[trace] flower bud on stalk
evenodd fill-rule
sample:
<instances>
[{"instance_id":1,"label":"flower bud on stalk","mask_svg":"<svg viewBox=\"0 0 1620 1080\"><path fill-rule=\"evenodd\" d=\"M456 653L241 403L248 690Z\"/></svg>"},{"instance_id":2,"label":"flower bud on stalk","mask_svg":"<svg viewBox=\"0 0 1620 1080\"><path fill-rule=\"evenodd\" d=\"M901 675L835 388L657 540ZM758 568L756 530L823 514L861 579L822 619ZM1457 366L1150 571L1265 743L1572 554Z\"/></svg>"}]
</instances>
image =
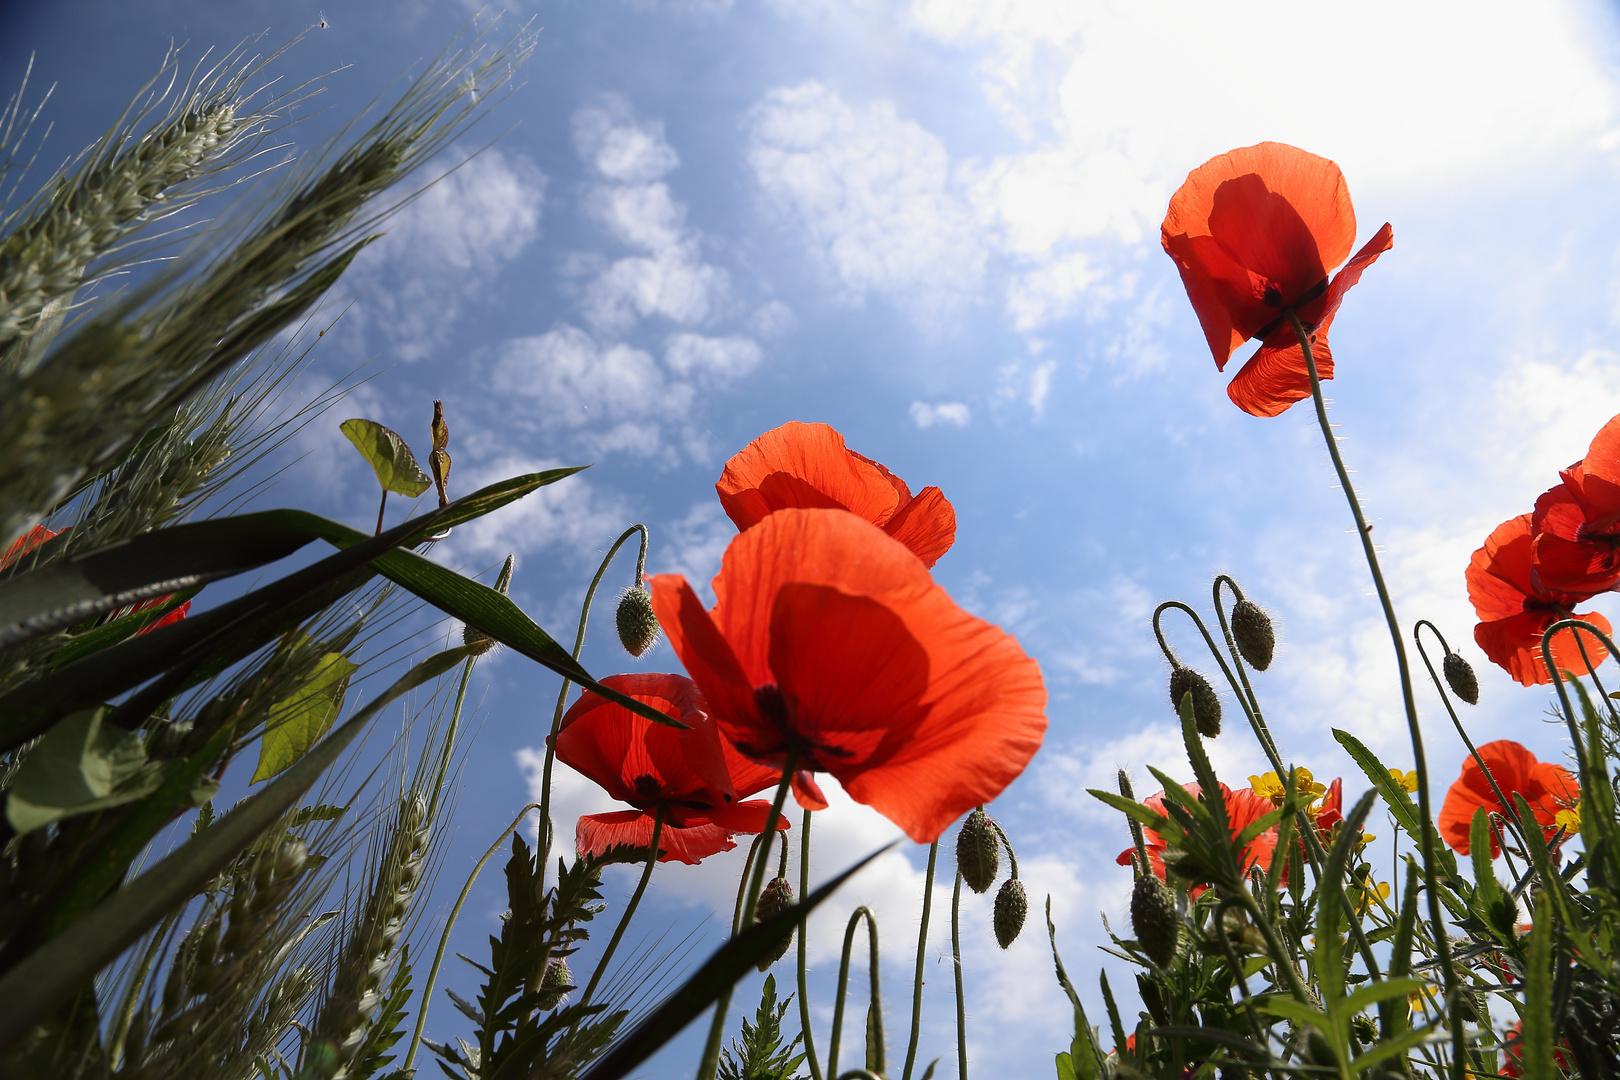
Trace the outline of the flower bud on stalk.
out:
<instances>
[{"instance_id":1,"label":"flower bud on stalk","mask_svg":"<svg viewBox=\"0 0 1620 1080\"><path fill-rule=\"evenodd\" d=\"M631 656L640 657L657 642L659 631L659 625L651 603L650 592L644 587L638 585L625 592L620 601L616 613L616 627L622 645Z\"/></svg>"},{"instance_id":2,"label":"flower bud on stalk","mask_svg":"<svg viewBox=\"0 0 1620 1080\"><path fill-rule=\"evenodd\" d=\"M1152 873L1138 874L1133 890L1130 908L1132 926L1139 944L1152 961L1161 968L1167 968L1175 955L1181 928L1181 921L1176 909L1175 898L1168 886Z\"/></svg>"},{"instance_id":3,"label":"flower bud on stalk","mask_svg":"<svg viewBox=\"0 0 1620 1080\"><path fill-rule=\"evenodd\" d=\"M972 811L964 822L959 833L956 847L957 865L964 882L974 893L981 894L987 891L997 878L999 870L999 839L990 820L981 807Z\"/></svg>"},{"instance_id":4,"label":"flower bud on stalk","mask_svg":"<svg viewBox=\"0 0 1620 1080\"><path fill-rule=\"evenodd\" d=\"M994 902L993 917L993 929L1000 947L1005 950L1018 936L1024 924L1027 913L1027 900L1024 887L1017 878L1009 878L998 892Z\"/></svg>"},{"instance_id":5,"label":"flower bud on stalk","mask_svg":"<svg viewBox=\"0 0 1620 1080\"><path fill-rule=\"evenodd\" d=\"M538 1004L541 1011L549 1011L556 1008L566 994L576 989L571 972L565 960L561 958L550 958L542 979Z\"/></svg>"},{"instance_id":6,"label":"flower bud on stalk","mask_svg":"<svg viewBox=\"0 0 1620 1080\"><path fill-rule=\"evenodd\" d=\"M1275 646L1275 633L1269 616L1257 605L1246 599L1241 599L1234 606L1231 623L1233 639L1241 656L1257 671L1265 671L1272 662Z\"/></svg>"},{"instance_id":7,"label":"flower bud on stalk","mask_svg":"<svg viewBox=\"0 0 1620 1080\"><path fill-rule=\"evenodd\" d=\"M1218 696L1205 678L1196 671L1178 664L1173 667L1169 687L1172 706L1179 713L1182 699L1190 692L1193 696L1193 711L1195 724L1200 734L1207 738L1213 739L1221 733L1221 707Z\"/></svg>"},{"instance_id":8,"label":"flower bud on stalk","mask_svg":"<svg viewBox=\"0 0 1620 1080\"><path fill-rule=\"evenodd\" d=\"M1470 664L1458 654L1448 652L1443 660L1442 669L1445 680L1455 695L1468 704L1477 706L1479 690L1476 676Z\"/></svg>"},{"instance_id":9,"label":"flower bud on stalk","mask_svg":"<svg viewBox=\"0 0 1620 1080\"><path fill-rule=\"evenodd\" d=\"M761 922L791 907L795 902L795 894L787 878L777 876L767 883L758 900L755 911L755 922ZM785 955L792 941L791 934L781 940L780 946L773 951L761 956L757 963L758 971L764 972Z\"/></svg>"}]
</instances>

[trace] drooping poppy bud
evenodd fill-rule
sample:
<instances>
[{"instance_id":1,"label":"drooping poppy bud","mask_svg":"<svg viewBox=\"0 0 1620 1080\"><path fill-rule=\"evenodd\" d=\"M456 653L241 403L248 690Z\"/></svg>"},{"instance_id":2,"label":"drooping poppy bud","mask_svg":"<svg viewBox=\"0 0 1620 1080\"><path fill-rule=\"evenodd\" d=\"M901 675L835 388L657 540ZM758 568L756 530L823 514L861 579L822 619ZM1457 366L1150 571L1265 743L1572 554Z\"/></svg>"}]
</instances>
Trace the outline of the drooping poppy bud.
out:
<instances>
[{"instance_id":1,"label":"drooping poppy bud","mask_svg":"<svg viewBox=\"0 0 1620 1080\"><path fill-rule=\"evenodd\" d=\"M776 877L767 883L760 896L755 908L755 922L762 922L795 904L795 894L788 880L783 877ZM764 972L785 955L792 941L792 935L783 938L778 949L761 956L756 965L760 972Z\"/></svg>"},{"instance_id":2,"label":"drooping poppy bud","mask_svg":"<svg viewBox=\"0 0 1620 1080\"><path fill-rule=\"evenodd\" d=\"M548 961L540 988L541 994L538 1004L542 1011L549 1011L558 1005L566 994L576 989L571 972L565 960L561 958L553 958Z\"/></svg>"},{"instance_id":3,"label":"drooping poppy bud","mask_svg":"<svg viewBox=\"0 0 1620 1080\"><path fill-rule=\"evenodd\" d=\"M472 625L466 625L463 629L463 643L468 646L478 646L480 655L494 647L496 641ZM495 588L503 596L508 595L515 568L515 554L508 554L496 581Z\"/></svg>"},{"instance_id":4,"label":"drooping poppy bud","mask_svg":"<svg viewBox=\"0 0 1620 1080\"><path fill-rule=\"evenodd\" d=\"M628 590L620 600L616 614L616 626L621 643L628 653L634 657L642 656L656 641L659 633L659 625L651 603L650 593L645 587L637 586Z\"/></svg>"},{"instance_id":5,"label":"drooping poppy bud","mask_svg":"<svg viewBox=\"0 0 1620 1080\"><path fill-rule=\"evenodd\" d=\"M998 892L994 902L993 915L993 929L1000 948L1005 949L1017 938L1023 927L1027 913L1027 897L1022 883L1016 878L1009 878Z\"/></svg>"},{"instance_id":6,"label":"drooping poppy bud","mask_svg":"<svg viewBox=\"0 0 1620 1080\"><path fill-rule=\"evenodd\" d=\"M1165 883L1153 873L1138 874L1133 890L1130 908L1132 924L1138 942L1153 962L1162 968L1167 968L1175 955L1181 928L1181 920L1177 912L1174 895Z\"/></svg>"},{"instance_id":7,"label":"drooping poppy bud","mask_svg":"<svg viewBox=\"0 0 1620 1080\"><path fill-rule=\"evenodd\" d=\"M1477 706L1479 690L1476 676L1470 664L1458 654L1448 652L1443 660L1442 669L1445 680L1455 695L1468 704Z\"/></svg>"},{"instance_id":8,"label":"drooping poppy bud","mask_svg":"<svg viewBox=\"0 0 1620 1080\"><path fill-rule=\"evenodd\" d=\"M1272 662L1275 646L1275 633L1269 616L1257 605L1246 599L1241 599L1235 605L1232 613L1231 626L1233 640L1244 660L1258 671L1265 671Z\"/></svg>"},{"instance_id":9,"label":"drooping poppy bud","mask_svg":"<svg viewBox=\"0 0 1620 1080\"><path fill-rule=\"evenodd\" d=\"M973 892L981 894L987 891L997 878L999 871L999 839L990 820L982 808L976 808L966 818L958 835L956 852L958 869L964 881Z\"/></svg>"},{"instance_id":10,"label":"drooping poppy bud","mask_svg":"<svg viewBox=\"0 0 1620 1080\"><path fill-rule=\"evenodd\" d=\"M1198 730L1203 737L1213 739L1219 735L1221 728L1221 707L1218 696L1207 680L1200 673L1177 664L1172 670L1169 689L1173 708L1179 713L1182 699L1190 692L1193 697L1193 708L1194 720Z\"/></svg>"}]
</instances>

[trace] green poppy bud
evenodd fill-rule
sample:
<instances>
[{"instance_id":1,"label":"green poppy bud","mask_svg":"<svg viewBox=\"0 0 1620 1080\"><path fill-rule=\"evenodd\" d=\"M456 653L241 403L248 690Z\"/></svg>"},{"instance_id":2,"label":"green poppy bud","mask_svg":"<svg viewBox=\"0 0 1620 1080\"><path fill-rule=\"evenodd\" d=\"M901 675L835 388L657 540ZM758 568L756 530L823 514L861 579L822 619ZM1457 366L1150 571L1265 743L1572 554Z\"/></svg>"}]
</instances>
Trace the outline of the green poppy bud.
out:
<instances>
[{"instance_id":1,"label":"green poppy bud","mask_svg":"<svg viewBox=\"0 0 1620 1080\"><path fill-rule=\"evenodd\" d=\"M1173 666L1169 686L1172 705L1179 715L1182 699L1190 692L1193 697L1193 711L1195 724L1200 734L1207 738L1213 739L1221 733L1221 705L1217 695L1209 683L1202 675L1191 669L1178 665Z\"/></svg>"},{"instance_id":2,"label":"green poppy bud","mask_svg":"<svg viewBox=\"0 0 1620 1080\"><path fill-rule=\"evenodd\" d=\"M1448 652L1443 661L1442 670L1446 682L1457 697L1471 705L1477 705L1479 692L1477 678L1470 664L1458 654Z\"/></svg>"},{"instance_id":3,"label":"green poppy bud","mask_svg":"<svg viewBox=\"0 0 1620 1080\"><path fill-rule=\"evenodd\" d=\"M1004 882L995 899L993 911L993 929L1000 948L1005 949L1017 938L1023 927L1027 913L1027 899L1023 884L1016 878L1011 878Z\"/></svg>"},{"instance_id":4,"label":"green poppy bud","mask_svg":"<svg viewBox=\"0 0 1620 1080\"><path fill-rule=\"evenodd\" d=\"M566 994L576 989L571 972L565 960L561 958L553 958L548 961L540 988L541 994L538 1004L542 1011L549 1011L559 1005Z\"/></svg>"},{"instance_id":5,"label":"green poppy bud","mask_svg":"<svg viewBox=\"0 0 1620 1080\"><path fill-rule=\"evenodd\" d=\"M1167 968L1175 955L1181 928L1181 920L1176 909L1175 897L1165 883L1152 873L1138 875L1133 889L1130 908L1133 929L1139 944L1152 961L1161 968Z\"/></svg>"},{"instance_id":6,"label":"green poppy bud","mask_svg":"<svg viewBox=\"0 0 1620 1080\"><path fill-rule=\"evenodd\" d=\"M762 922L795 904L795 894L787 878L777 877L767 883L760 896L755 908L755 922ZM783 938L778 949L761 956L757 963L758 971L764 972L785 955L793 939L791 935Z\"/></svg>"},{"instance_id":7,"label":"green poppy bud","mask_svg":"<svg viewBox=\"0 0 1620 1080\"><path fill-rule=\"evenodd\" d=\"M958 869L964 881L973 892L981 894L987 891L997 878L999 871L999 839L993 826L982 808L976 808L965 820L958 835L956 849Z\"/></svg>"},{"instance_id":8,"label":"green poppy bud","mask_svg":"<svg viewBox=\"0 0 1620 1080\"><path fill-rule=\"evenodd\" d=\"M1272 662L1275 646L1275 633L1269 616L1257 605L1246 599L1237 601L1232 613L1231 626L1233 640L1241 656L1257 671L1265 671Z\"/></svg>"},{"instance_id":9,"label":"green poppy bud","mask_svg":"<svg viewBox=\"0 0 1620 1080\"><path fill-rule=\"evenodd\" d=\"M637 586L627 591L620 600L616 614L616 626L621 643L628 653L634 657L642 656L657 640L659 633L659 625L651 603L650 593L646 588Z\"/></svg>"}]
</instances>

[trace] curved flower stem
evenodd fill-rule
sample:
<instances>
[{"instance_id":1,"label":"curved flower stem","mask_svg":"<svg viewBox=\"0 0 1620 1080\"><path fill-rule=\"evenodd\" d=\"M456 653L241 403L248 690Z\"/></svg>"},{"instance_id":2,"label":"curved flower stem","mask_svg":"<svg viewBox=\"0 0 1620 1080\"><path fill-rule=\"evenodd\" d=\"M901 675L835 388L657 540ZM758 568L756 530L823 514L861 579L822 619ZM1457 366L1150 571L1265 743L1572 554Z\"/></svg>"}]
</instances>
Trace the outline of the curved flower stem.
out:
<instances>
[{"instance_id":1,"label":"curved flower stem","mask_svg":"<svg viewBox=\"0 0 1620 1080\"><path fill-rule=\"evenodd\" d=\"M725 1024L734 986L726 987L717 1000L708 1039L698 1073L698 1080L715 1080ZM787 794L793 779L800 751L797 746L790 746L782 768L782 775L761 834L767 836L775 832ZM764 873L767 860L762 857L757 860L748 878L749 884L745 897L744 912L750 915L755 910L764 881Z\"/></svg>"},{"instance_id":2,"label":"curved flower stem","mask_svg":"<svg viewBox=\"0 0 1620 1080\"><path fill-rule=\"evenodd\" d=\"M537 891L537 895L544 896L552 836L549 813L552 777L555 755L555 738L560 728L570 682L566 677L561 683L547 740L542 773L542 782ZM590 611L597 589L611 562L624 543L633 535L639 532L641 537L637 584L644 566L649 540L647 526L638 523L625 530L608 550L591 582L583 602L574 645L571 656L577 661L582 651Z\"/></svg>"},{"instance_id":3,"label":"curved flower stem","mask_svg":"<svg viewBox=\"0 0 1620 1080\"><path fill-rule=\"evenodd\" d=\"M579 1002L581 1006L588 1004L627 928L646 889L660 853L659 846L667 808L660 802L655 812L647 862L637 886L604 952L598 962Z\"/></svg>"},{"instance_id":4,"label":"curved flower stem","mask_svg":"<svg viewBox=\"0 0 1620 1080\"><path fill-rule=\"evenodd\" d=\"M1164 637L1160 622L1163 613L1168 610L1177 610L1187 615L1202 635L1211 654L1219 666L1228 684L1232 687L1258 741L1279 778L1287 774L1274 741L1262 718L1240 688L1239 680L1228 666L1215 641L1201 618L1193 608L1179 601L1164 601L1154 610L1152 626L1161 649L1171 664L1180 664Z\"/></svg>"},{"instance_id":5,"label":"curved flower stem","mask_svg":"<svg viewBox=\"0 0 1620 1080\"><path fill-rule=\"evenodd\" d=\"M810 1011L808 1000L806 922L801 921L797 928L797 972L799 1007L805 1059L811 1073L812 1080L823 1080L814 1047ZM812 813L807 809L802 812L799 887L799 894L801 898L809 894L809 850Z\"/></svg>"},{"instance_id":6,"label":"curved flower stem","mask_svg":"<svg viewBox=\"0 0 1620 1080\"><path fill-rule=\"evenodd\" d=\"M959 1065L958 1080L967 1080L968 1075L965 1036L965 1010L961 956L959 922L962 876L958 868L953 889L951 920L953 966L954 970L957 1031L957 1045Z\"/></svg>"},{"instance_id":7,"label":"curved flower stem","mask_svg":"<svg viewBox=\"0 0 1620 1080\"><path fill-rule=\"evenodd\" d=\"M1414 642L1442 701L1459 735L1473 759L1485 776L1504 811L1513 812L1514 805L1503 792L1491 771L1476 749L1475 745L1461 724L1440 676L1435 670L1422 642L1420 632L1422 628L1428 627L1449 655L1450 649L1443 635L1429 620L1423 619L1414 624ZM1508 816L1506 820L1516 836L1522 844L1525 840L1514 818Z\"/></svg>"},{"instance_id":8,"label":"curved flower stem","mask_svg":"<svg viewBox=\"0 0 1620 1080\"><path fill-rule=\"evenodd\" d=\"M1561 629L1569 628L1579 641L1580 631L1586 631L1598 639L1612 654L1616 654L1616 648L1609 636L1584 620L1569 618L1554 622L1542 635L1542 650L1544 661L1549 671L1555 675L1553 682L1559 696L1564 717L1571 736L1578 766L1583 778L1588 774L1588 766L1585 742L1566 690L1564 674L1558 671L1553 664L1550 643L1552 636ZM1592 665L1588 663L1588 670L1592 671Z\"/></svg>"},{"instance_id":9,"label":"curved flower stem","mask_svg":"<svg viewBox=\"0 0 1620 1080\"><path fill-rule=\"evenodd\" d=\"M742 932L745 924L743 906L748 884L755 861L761 857L760 850L766 839L767 834L759 833L750 844L740 878L730 933L733 937ZM751 916L747 921L752 922Z\"/></svg>"},{"instance_id":10,"label":"curved flower stem","mask_svg":"<svg viewBox=\"0 0 1620 1080\"><path fill-rule=\"evenodd\" d=\"M865 918L868 927L870 988L869 1013L874 1019L868 1036L877 1043L871 1055L876 1071L881 1074L885 1069L881 1020L881 1000L878 935L875 918L868 908L862 906L855 909L846 927L836 994L834 1014L829 1045L827 1073L837 1077L837 1064L851 958L855 931L861 919Z\"/></svg>"},{"instance_id":11,"label":"curved flower stem","mask_svg":"<svg viewBox=\"0 0 1620 1080\"><path fill-rule=\"evenodd\" d=\"M504 844L509 835L515 831L530 812L541 808L539 803L530 803L523 808L476 864L451 910L430 968L418 999L417 1020L401 1070L408 1074L424 1032L432 992L447 948L448 940L462 908L474 884L485 865Z\"/></svg>"},{"instance_id":12,"label":"curved flower stem","mask_svg":"<svg viewBox=\"0 0 1620 1080\"><path fill-rule=\"evenodd\" d=\"M1404 706L1414 753L1414 770L1417 774L1421 822L1420 841L1428 905L1440 964L1448 997L1457 995L1458 979L1451 955L1435 872L1435 835L1425 753L1407 656L1389 591L1383 577L1371 533L1352 482L1344 464L1328 417L1310 337L1295 310L1290 308L1283 312L1299 341L1309 377L1315 413L1340 484L1346 496L1389 631L1396 656ZM1455 1010L1449 1010L1454 1054L1452 1069L1454 1080L1463 1080L1466 1054L1462 1016Z\"/></svg>"},{"instance_id":13,"label":"curved flower stem","mask_svg":"<svg viewBox=\"0 0 1620 1080\"><path fill-rule=\"evenodd\" d=\"M1265 737L1270 738L1269 728L1265 723L1258 701L1247 675L1247 667L1237 646L1221 600L1221 591L1223 584L1229 588L1239 602L1246 598L1241 588L1229 575L1222 573L1215 576L1212 587L1214 608L1228 649L1242 686L1242 691L1249 703L1256 724L1267 733Z\"/></svg>"},{"instance_id":14,"label":"curved flower stem","mask_svg":"<svg viewBox=\"0 0 1620 1080\"><path fill-rule=\"evenodd\" d=\"M1214 930L1236 980L1241 1000L1257 1046L1267 1046L1268 1042L1254 1006L1244 973L1243 966L1225 930L1224 919L1227 908L1236 905L1241 906L1238 901L1223 898L1218 905L1214 914Z\"/></svg>"},{"instance_id":15,"label":"curved flower stem","mask_svg":"<svg viewBox=\"0 0 1620 1080\"><path fill-rule=\"evenodd\" d=\"M922 994L927 935L929 926L933 885L939 844L937 840L930 845L924 886L923 899L915 966L910 1036L902 1080L910 1080L915 1063L920 1034Z\"/></svg>"}]
</instances>

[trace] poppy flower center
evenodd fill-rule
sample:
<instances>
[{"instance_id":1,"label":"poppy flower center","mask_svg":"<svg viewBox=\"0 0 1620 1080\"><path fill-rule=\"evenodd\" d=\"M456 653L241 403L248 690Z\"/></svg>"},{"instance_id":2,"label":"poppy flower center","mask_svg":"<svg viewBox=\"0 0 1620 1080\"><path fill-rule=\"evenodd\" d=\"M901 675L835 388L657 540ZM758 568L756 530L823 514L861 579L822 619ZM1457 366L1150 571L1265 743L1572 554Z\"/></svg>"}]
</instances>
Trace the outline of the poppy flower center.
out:
<instances>
[{"instance_id":1,"label":"poppy flower center","mask_svg":"<svg viewBox=\"0 0 1620 1080\"><path fill-rule=\"evenodd\" d=\"M766 683L754 689L755 704L761 718L769 722L783 737L773 746L736 743L737 748L746 755L759 759L769 758L783 753L790 745L799 748L799 769L813 771L825 771L821 761L827 758L847 759L854 753L849 749L808 739L795 728L788 703L779 686L774 683Z\"/></svg>"},{"instance_id":2,"label":"poppy flower center","mask_svg":"<svg viewBox=\"0 0 1620 1080\"><path fill-rule=\"evenodd\" d=\"M662 786L658 779L649 774L642 774L633 780L633 788L640 798L648 800L656 800L662 793Z\"/></svg>"}]
</instances>

